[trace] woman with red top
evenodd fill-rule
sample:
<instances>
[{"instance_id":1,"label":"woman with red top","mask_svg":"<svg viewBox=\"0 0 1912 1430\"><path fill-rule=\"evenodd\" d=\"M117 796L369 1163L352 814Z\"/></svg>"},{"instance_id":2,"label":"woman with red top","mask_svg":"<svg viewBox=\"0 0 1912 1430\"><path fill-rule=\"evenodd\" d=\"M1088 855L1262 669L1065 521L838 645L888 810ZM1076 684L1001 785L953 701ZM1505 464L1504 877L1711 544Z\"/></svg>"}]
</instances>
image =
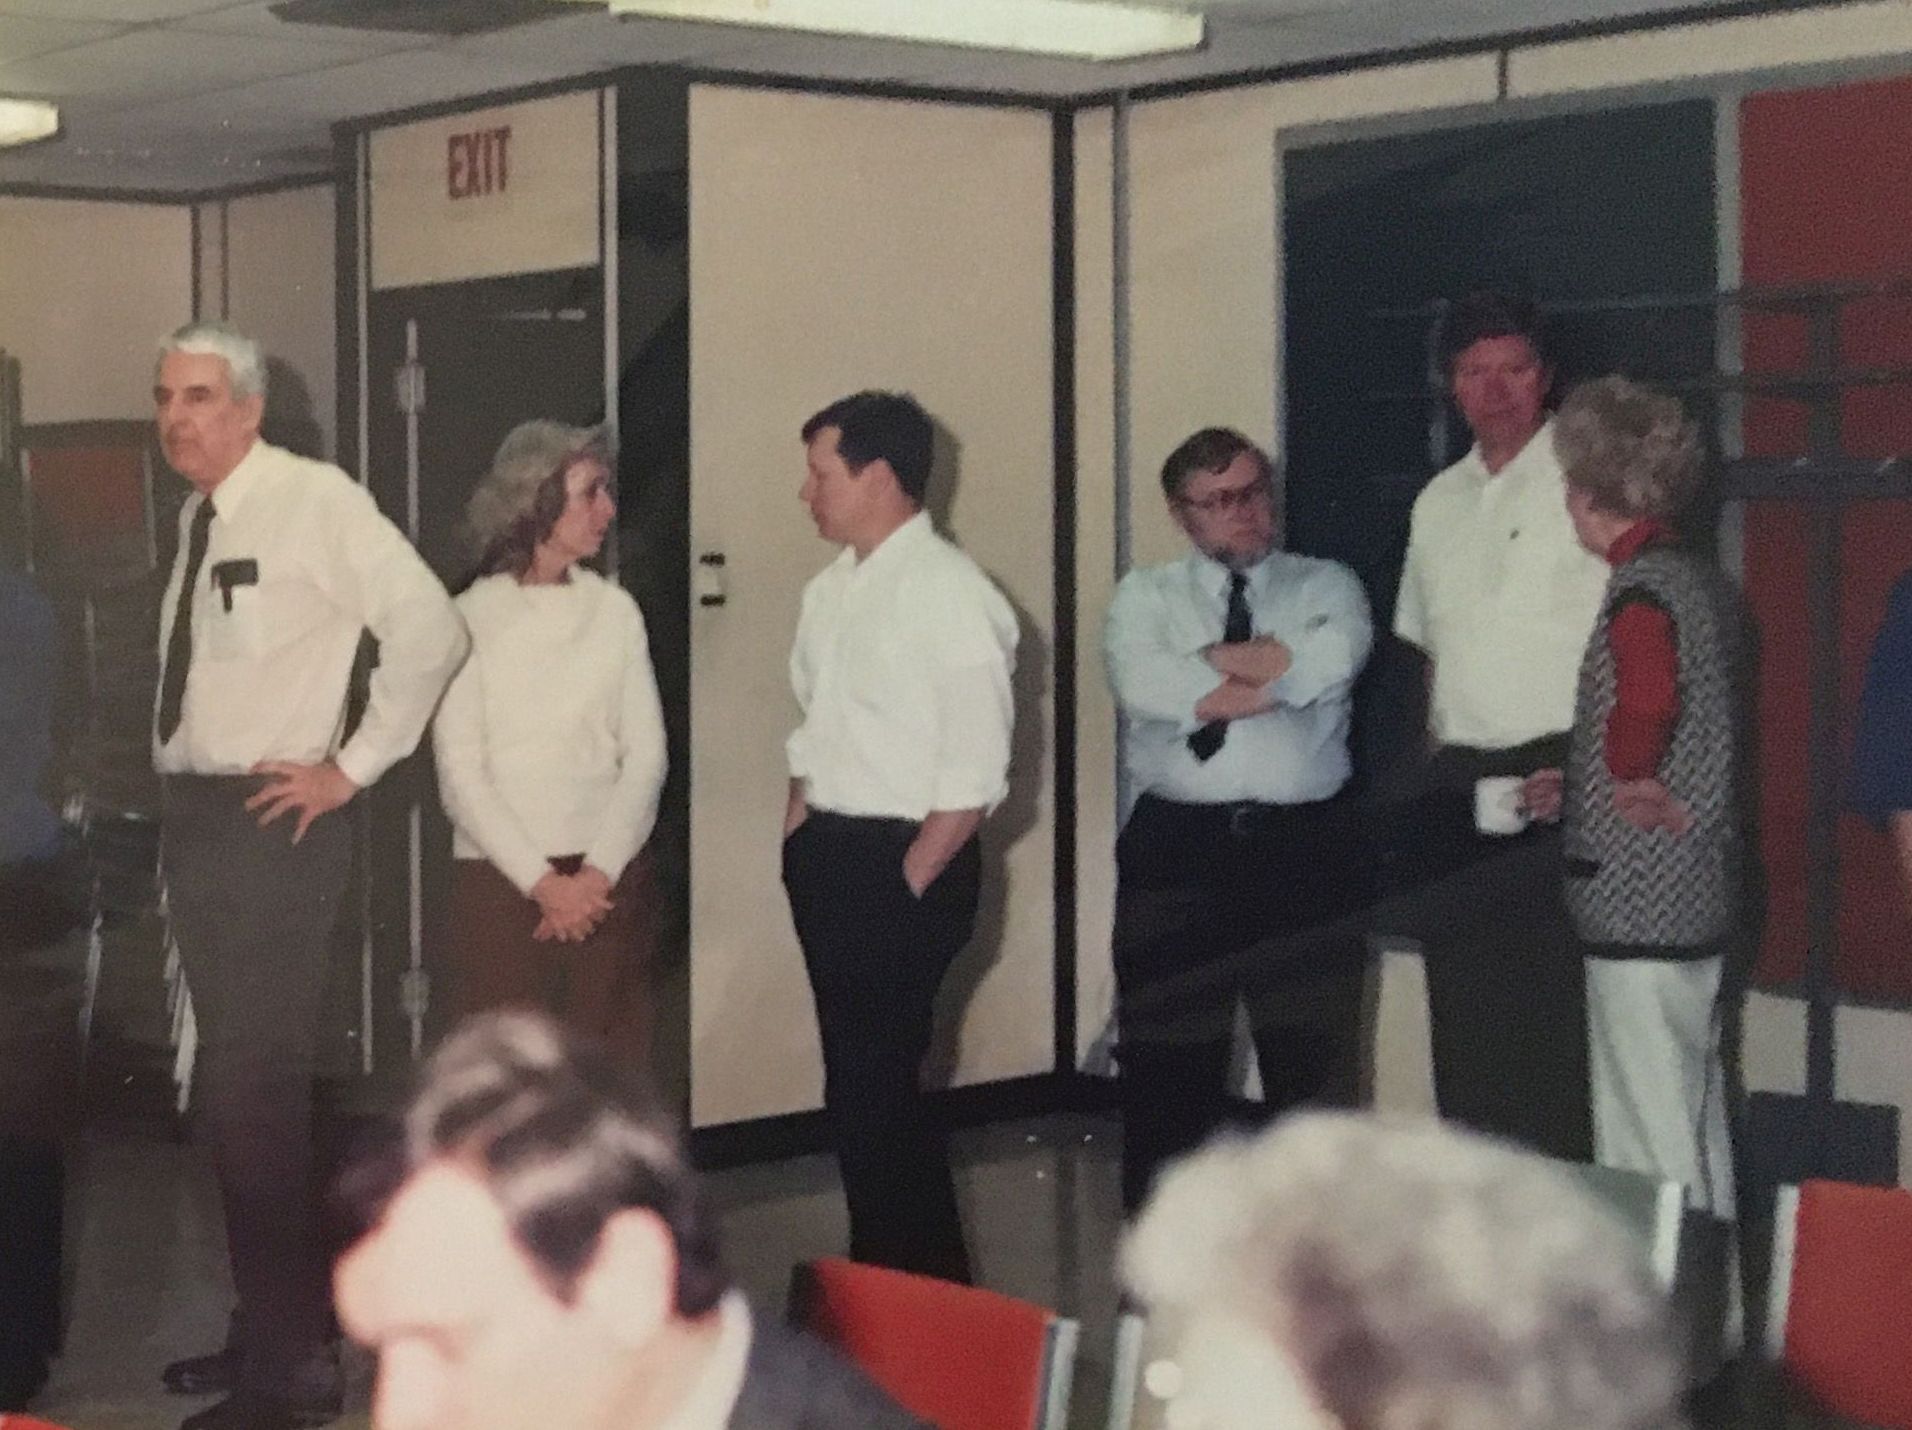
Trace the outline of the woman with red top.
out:
<instances>
[{"instance_id":1,"label":"woman with red top","mask_svg":"<svg viewBox=\"0 0 1912 1430\"><path fill-rule=\"evenodd\" d=\"M1719 1045L1723 950L1739 915L1742 837L1736 773L1740 738L1731 605L1715 569L1674 544L1670 522L1700 483L1702 448L1678 401L1609 376L1576 389L1559 411L1555 431L1574 529L1582 544L1610 564L1609 582L1581 669L1569 760L1553 804L1563 818L1566 898L1586 959L1590 1070L1597 1161L1683 1183L1690 1203L1729 1221L1734 1216L1734 1183Z\"/></svg>"}]
</instances>

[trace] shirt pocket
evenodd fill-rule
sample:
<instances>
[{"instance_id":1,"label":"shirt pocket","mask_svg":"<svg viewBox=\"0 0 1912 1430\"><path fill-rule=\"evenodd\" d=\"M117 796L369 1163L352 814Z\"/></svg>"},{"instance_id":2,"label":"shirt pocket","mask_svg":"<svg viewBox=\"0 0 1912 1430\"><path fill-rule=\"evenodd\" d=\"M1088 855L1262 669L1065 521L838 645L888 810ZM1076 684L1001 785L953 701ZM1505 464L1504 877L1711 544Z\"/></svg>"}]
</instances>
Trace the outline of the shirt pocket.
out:
<instances>
[{"instance_id":1,"label":"shirt pocket","mask_svg":"<svg viewBox=\"0 0 1912 1430\"><path fill-rule=\"evenodd\" d=\"M255 581L251 583L222 586L215 582L208 604L206 652L211 660L232 661L256 659L267 650L267 634L261 586Z\"/></svg>"}]
</instances>

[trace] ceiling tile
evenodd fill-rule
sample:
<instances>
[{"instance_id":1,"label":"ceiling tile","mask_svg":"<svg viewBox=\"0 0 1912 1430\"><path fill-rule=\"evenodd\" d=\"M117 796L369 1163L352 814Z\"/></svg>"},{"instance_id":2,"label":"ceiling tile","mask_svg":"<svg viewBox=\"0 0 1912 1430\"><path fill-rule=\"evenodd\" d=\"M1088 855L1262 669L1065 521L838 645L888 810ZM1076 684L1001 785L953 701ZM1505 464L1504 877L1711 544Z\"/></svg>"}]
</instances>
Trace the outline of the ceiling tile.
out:
<instances>
[{"instance_id":1,"label":"ceiling tile","mask_svg":"<svg viewBox=\"0 0 1912 1430\"><path fill-rule=\"evenodd\" d=\"M1210 13L1210 44L1198 53L1109 65L857 39L772 35L760 30L637 18L618 20L593 7L556 7L553 19L448 42L412 34L290 25L270 13L271 0L0 0L0 90L59 98L67 120L62 140L0 156L0 181L202 189L285 173L309 173L323 162L331 124L632 64L678 64L696 70L837 81L888 82L1019 95L1063 97L1396 50L1417 46L1738 0L1171 0Z\"/></svg>"},{"instance_id":2,"label":"ceiling tile","mask_svg":"<svg viewBox=\"0 0 1912 1430\"><path fill-rule=\"evenodd\" d=\"M396 31L289 23L272 13L271 6L279 0L248 0L216 9L192 14L172 22L171 28L184 31L247 35L298 43L313 43L378 52L386 52L414 48L433 42L433 36Z\"/></svg>"},{"instance_id":3,"label":"ceiling tile","mask_svg":"<svg viewBox=\"0 0 1912 1430\"><path fill-rule=\"evenodd\" d=\"M71 21L18 17L0 10L0 66L91 41L111 37L120 27L102 23L89 24Z\"/></svg>"},{"instance_id":4,"label":"ceiling tile","mask_svg":"<svg viewBox=\"0 0 1912 1430\"><path fill-rule=\"evenodd\" d=\"M561 59L582 71L631 64L681 63L739 51L762 41L736 27L639 18L620 19L603 12L587 10L561 18L498 31L490 34L461 37L446 47L454 52L518 59L526 58Z\"/></svg>"},{"instance_id":5,"label":"ceiling tile","mask_svg":"<svg viewBox=\"0 0 1912 1430\"><path fill-rule=\"evenodd\" d=\"M0 16L26 16L89 22L132 23L150 23L233 8L246 0L0 0Z\"/></svg>"},{"instance_id":6,"label":"ceiling tile","mask_svg":"<svg viewBox=\"0 0 1912 1430\"><path fill-rule=\"evenodd\" d=\"M207 189L248 183L319 168L308 156L289 157L282 153L310 135L271 129L220 132L172 130L121 114L71 117L57 141L16 152L0 153L0 182L59 183L83 187L129 187L143 189ZM323 141L326 132L321 126L316 132Z\"/></svg>"},{"instance_id":7,"label":"ceiling tile","mask_svg":"<svg viewBox=\"0 0 1912 1430\"><path fill-rule=\"evenodd\" d=\"M314 66L362 57L363 51L351 47L317 46L241 36L183 32L165 28L142 29L19 62L0 65L0 90L57 97L82 96L131 104L144 100L212 92L264 78L309 70Z\"/></svg>"},{"instance_id":8,"label":"ceiling tile","mask_svg":"<svg viewBox=\"0 0 1912 1430\"><path fill-rule=\"evenodd\" d=\"M398 54L363 57L322 69L259 81L204 97L184 97L129 112L171 125L192 124L195 113L208 126L226 118L235 126L283 126L290 120L323 123L370 116L533 83L545 76L534 68L505 61L450 54L436 46Z\"/></svg>"}]
</instances>

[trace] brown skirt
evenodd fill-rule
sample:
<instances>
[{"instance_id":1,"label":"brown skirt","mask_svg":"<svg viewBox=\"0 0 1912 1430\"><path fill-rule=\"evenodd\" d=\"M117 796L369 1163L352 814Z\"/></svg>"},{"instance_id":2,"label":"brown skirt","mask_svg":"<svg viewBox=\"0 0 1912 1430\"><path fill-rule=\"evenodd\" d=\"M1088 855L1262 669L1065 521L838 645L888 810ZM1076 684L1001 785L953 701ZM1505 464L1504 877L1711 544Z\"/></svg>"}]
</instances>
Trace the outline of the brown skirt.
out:
<instances>
[{"instance_id":1,"label":"brown skirt","mask_svg":"<svg viewBox=\"0 0 1912 1430\"><path fill-rule=\"evenodd\" d=\"M650 851L642 850L631 860L611 892L613 907L590 937L576 943L535 940L540 908L485 859L455 859L445 962L452 976L454 1008L459 1019L496 1008L521 1007L547 1012L574 1029L604 1042L637 1067L648 1066L653 1002L651 983L655 961L657 893Z\"/></svg>"}]
</instances>

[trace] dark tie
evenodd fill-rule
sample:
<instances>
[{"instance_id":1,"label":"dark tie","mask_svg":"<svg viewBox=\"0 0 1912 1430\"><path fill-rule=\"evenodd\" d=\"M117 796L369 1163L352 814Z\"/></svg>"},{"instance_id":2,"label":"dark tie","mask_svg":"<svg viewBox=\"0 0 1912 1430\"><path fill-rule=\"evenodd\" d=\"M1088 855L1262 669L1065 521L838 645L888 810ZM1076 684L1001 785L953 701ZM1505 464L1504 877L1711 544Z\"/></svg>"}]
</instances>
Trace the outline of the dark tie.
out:
<instances>
[{"instance_id":1,"label":"dark tie","mask_svg":"<svg viewBox=\"0 0 1912 1430\"><path fill-rule=\"evenodd\" d=\"M1252 635L1252 621L1246 597L1247 575L1231 571L1223 638L1224 643L1233 644L1248 641ZM1213 721L1187 736L1188 747L1198 761L1206 762L1222 747L1227 733L1228 721Z\"/></svg>"},{"instance_id":2,"label":"dark tie","mask_svg":"<svg viewBox=\"0 0 1912 1430\"><path fill-rule=\"evenodd\" d=\"M169 741L180 725L192 650L192 602L199 575L207 550L210 526L215 513L212 501L203 497L190 527L187 561L169 635L157 720L157 734L161 746Z\"/></svg>"}]
</instances>

